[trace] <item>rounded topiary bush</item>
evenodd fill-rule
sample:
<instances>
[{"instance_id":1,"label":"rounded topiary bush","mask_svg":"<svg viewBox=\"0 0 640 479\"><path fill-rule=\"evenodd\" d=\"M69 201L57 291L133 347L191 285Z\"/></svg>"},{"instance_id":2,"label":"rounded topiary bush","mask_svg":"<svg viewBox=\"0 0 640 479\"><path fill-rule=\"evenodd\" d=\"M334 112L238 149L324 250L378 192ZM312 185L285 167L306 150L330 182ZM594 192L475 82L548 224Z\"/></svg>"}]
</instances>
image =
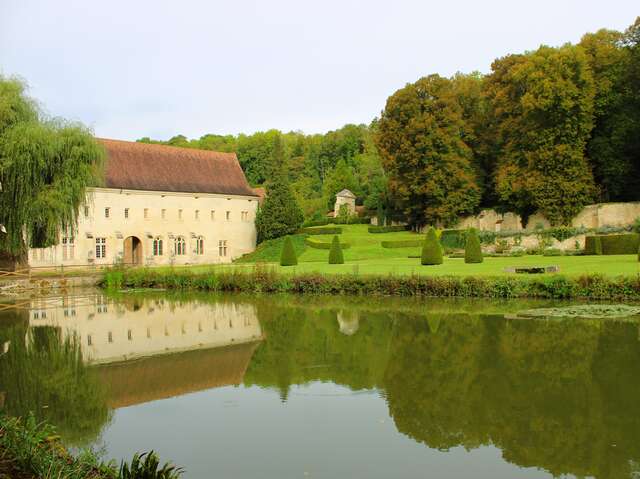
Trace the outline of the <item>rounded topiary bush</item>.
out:
<instances>
[{"instance_id":1,"label":"rounded topiary bush","mask_svg":"<svg viewBox=\"0 0 640 479\"><path fill-rule=\"evenodd\" d=\"M284 240L283 246L280 259L280 266L290 266L298 264L297 258L293 244L292 239L287 235Z\"/></svg>"},{"instance_id":2,"label":"rounded topiary bush","mask_svg":"<svg viewBox=\"0 0 640 479\"><path fill-rule=\"evenodd\" d=\"M465 263L483 263L483 257L480 240L477 232L474 228L470 228L466 234L465 251Z\"/></svg>"},{"instance_id":3,"label":"rounded topiary bush","mask_svg":"<svg viewBox=\"0 0 640 479\"><path fill-rule=\"evenodd\" d=\"M331 244L331 248L329 253L329 257L328 264L344 264L344 259L342 249L339 240L338 235L334 236Z\"/></svg>"},{"instance_id":4,"label":"rounded topiary bush","mask_svg":"<svg viewBox=\"0 0 640 479\"><path fill-rule=\"evenodd\" d=\"M442 250L436 231L433 227L430 227L427 232L425 241L422 249L421 262L422 265L438 265L443 263L443 257Z\"/></svg>"}]
</instances>

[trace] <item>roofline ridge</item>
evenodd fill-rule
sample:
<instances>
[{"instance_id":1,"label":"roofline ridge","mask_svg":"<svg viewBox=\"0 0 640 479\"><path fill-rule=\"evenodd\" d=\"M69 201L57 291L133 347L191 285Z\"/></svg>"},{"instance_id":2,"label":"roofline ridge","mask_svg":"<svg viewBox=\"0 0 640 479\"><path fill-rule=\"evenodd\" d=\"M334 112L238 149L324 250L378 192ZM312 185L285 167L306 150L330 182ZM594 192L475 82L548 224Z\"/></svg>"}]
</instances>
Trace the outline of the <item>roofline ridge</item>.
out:
<instances>
[{"instance_id":1,"label":"roofline ridge","mask_svg":"<svg viewBox=\"0 0 640 479\"><path fill-rule=\"evenodd\" d=\"M115 142L128 144L141 145L163 148L174 149L182 151L192 151L201 152L207 154L214 153L220 155L230 156L237 159L237 152L223 152L215 150L210 150L199 148L184 147L172 145L168 145L157 143L147 143L138 141L134 141L117 139L98 137L93 137L100 142L104 141L109 142Z\"/></svg>"}]
</instances>

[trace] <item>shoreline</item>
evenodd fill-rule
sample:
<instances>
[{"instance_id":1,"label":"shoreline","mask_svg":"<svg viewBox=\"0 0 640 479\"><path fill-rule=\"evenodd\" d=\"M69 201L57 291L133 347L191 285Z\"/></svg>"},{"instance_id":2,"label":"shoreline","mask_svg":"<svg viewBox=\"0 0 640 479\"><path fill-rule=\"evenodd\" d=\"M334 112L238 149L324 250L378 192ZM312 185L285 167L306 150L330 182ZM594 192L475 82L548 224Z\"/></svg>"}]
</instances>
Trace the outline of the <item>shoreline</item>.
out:
<instances>
[{"instance_id":1,"label":"shoreline","mask_svg":"<svg viewBox=\"0 0 640 479\"><path fill-rule=\"evenodd\" d=\"M249 271L214 271L194 273L187 270L157 271L150 269L106 271L98 286L108 289L129 289L142 288L214 292L273 293L346 295L359 296L365 295L378 296L510 299L515 298L589 300L640 300L640 276L634 277L628 276L610 277L594 274L572 277L557 274L537 277L527 276L482 276L370 275L348 274L329 275L313 273L289 275L257 267Z\"/></svg>"}]
</instances>

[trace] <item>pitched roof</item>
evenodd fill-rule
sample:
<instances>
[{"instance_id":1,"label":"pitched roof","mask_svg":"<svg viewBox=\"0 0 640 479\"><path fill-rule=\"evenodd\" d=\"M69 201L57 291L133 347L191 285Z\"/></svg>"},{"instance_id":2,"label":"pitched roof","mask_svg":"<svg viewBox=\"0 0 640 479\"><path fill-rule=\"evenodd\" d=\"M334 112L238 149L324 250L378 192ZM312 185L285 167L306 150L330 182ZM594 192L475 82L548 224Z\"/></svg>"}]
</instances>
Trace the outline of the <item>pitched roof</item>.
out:
<instances>
[{"instance_id":1,"label":"pitched roof","mask_svg":"<svg viewBox=\"0 0 640 479\"><path fill-rule=\"evenodd\" d=\"M266 189L263 187L257 187L253 188L254 193L259 197L259 203L261 204L263 203L266 196Z\"/></svg>"},{"instance_id":2,"label":"pitched roof","mask_svg":"<svg viewBox=\"0 0 640 479\"><path fill-rule=\"evenodd\" d=\"M212 193L233 195L256 196L255 192L249 186L235 154L169 146L107 139L97 139L106 148L107 156L105 172L105 187L112 188L138 190L195 193Z\"/></svg>"},{"instance_id":3,"label":"pitched roof","mask_svg":"<svg viewBox=\"0 0 640 479\"><path fill-rule=\"evenodd\" d=\"M356 197L351 191L347 189L343 189L343 190L336 194L337 195L335 196L344 197L356 198Z\"/></svg>"},{"instance_id":4,"label":"pitched roof","mask_svg":"<svg viewBox=\"0 0 640 479\"><path fill-rule=\"evenodd\" d=\"M111 408L118 408L156 400L168 398L207 389L231 385L237 385L241 383L258 342L252 342L232 346L149 357L141 360L129 361L96 367L99 379L106 387L109 392L108 403Z\"/></svg>"}]
</instances>

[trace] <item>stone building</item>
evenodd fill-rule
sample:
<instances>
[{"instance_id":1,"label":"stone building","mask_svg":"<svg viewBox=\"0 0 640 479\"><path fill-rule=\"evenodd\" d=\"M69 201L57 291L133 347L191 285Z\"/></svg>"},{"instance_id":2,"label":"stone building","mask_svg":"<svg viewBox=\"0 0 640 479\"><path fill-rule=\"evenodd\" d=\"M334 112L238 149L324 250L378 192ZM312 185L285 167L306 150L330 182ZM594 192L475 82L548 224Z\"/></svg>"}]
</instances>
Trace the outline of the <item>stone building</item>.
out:
<instances>
[{"instance_id":1,"label":"stone building","mask_svg":"<svg viewBox=\"0 0 640 479\"><path fill-rule=\"evenodd\" d=\"M345 189L336 194L336 200L334 210L334 217L338 217L342 204L347 206L348 213L350 216L356 214L356 197L349 189Z\"/></svg>"},{"instance_id":2,"label":"stone building","mask_svg":"<svg viewBox=\"0 0 640 479\"><path fill-rule=\"evenodd\" d=\"M107 153L103 186L87 189L87 202L78 213L78 224L75 231L62 232L59 244L53 247L29 250L29 265L35 267L66 265L109 265L119 263L134 265L152 265L225 263L254 250L256 242L255 216L258 205L258 197L248 184L235 154L114 140L100 139Z\"/></svg>"}]
</instances>

